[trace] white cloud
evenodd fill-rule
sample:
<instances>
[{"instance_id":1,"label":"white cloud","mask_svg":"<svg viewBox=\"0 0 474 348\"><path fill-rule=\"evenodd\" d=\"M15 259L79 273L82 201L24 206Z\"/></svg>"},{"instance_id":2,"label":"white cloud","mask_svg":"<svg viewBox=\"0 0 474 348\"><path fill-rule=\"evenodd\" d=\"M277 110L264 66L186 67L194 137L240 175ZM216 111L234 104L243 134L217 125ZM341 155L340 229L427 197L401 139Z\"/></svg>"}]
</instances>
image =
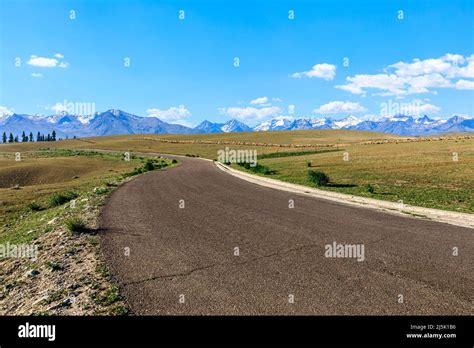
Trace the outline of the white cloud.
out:
<instances>
[{"instance_id":1,"label":"white cloud","mask_svg":"<svg viewBox=\"0 0 474 348\"><path fill-rule=\"evenodd\" d=\"M347 76L345 84L336 86L336 88L348 91L353 94L365 95L370 90L376 90L375 95L390 96L388 95L403 96L411 94L432 93L437 93L432 89L443 88L455 88L469 86L464 82L454 83L453 79L457 77L474 77L474 55L467 57L457 54L447 54L439 58L434 59L432 58L423 60L415 59L411 62L400 62L390 65L384 69L384 73L374 74L360 74L352 76Z\"/></svg>"},{"instance_id":2,"label":"white cloud","mask_svg":"<svg viewBox=\"0 0 474 348\"><path fill-rule=\"evenodd\" d=\"M235 107L219 108L220 113L231 117L240 119L245 120L251 119L260 120L270 117L276 114L280 111L280 108L275 106L271 106L267 107L260 108L250 107Z\"/></svg>"},{"instance_id":3,"label":"white cloud","mask_svg":"<svg viewBox=\"0 0 474 348\"><path fill-rule=\"evenodd\" d=\"M296 78L308 77L310 78L314 77L317 78L321 78L325 80L333 80L335 76L336 66L331 64L323 63L321 64L317 64L313 66L311 70L307 71L299 72L294 73L290 75L291 77Z\"/></svg>"},{"instance_id":4,"label":"white cloud","mask_svg":"<svg viewBox=\"0 0 474 348\"><path fill-rule=\"evenodd\" d=\"M408 116L415 116L428 115L433 116L438 114L441 108L435 105L428 103L426 100L415 99L405 102L400 102L396 100L390 100L380 103L380 118L391 117L395 115L400 114Z\"/></svg>"},{"instance_id":5,"label":"white cloud","mask_svg":"<svg viewBox=\"0 0 474 348\"><path fill-rule=\"evenodd\" d=\"M43 77L43 74L41 73L32 73L30 74L32 77L39 78Z\"/></svg>"},{"instance_id":6,"label":"white cloud","mask_svg":"<svg viewBox=\"0 0 474 348\"><path fill-rule=\"evenodd\" d=\"M68 108L66 104L67 103L61 103L57 102L57 103L49 107L46 108L52 110L58 115L62 113L68 113Z\"/></svg>"},{"instance_id":7,"label":"white cloud","mask_svg":"<svg viewBox=\"0 0 474 348\"><path fill-rule=\"evenodd\" d=\"M59 53L58 53L57 53L53 56L56 57L57 59L61 59L65 57L61 54Z\"/></svg>"},{"instance_id":8,"label":"white cloud","mask_svg":"<svg viewBox=\"0 0 474 348\"><path fill-rule=\"evenodd\" d=\"M420 100L415 100L414 103L419 103L417 109L416 113L413 114L413 116L425 115L436 115L441 109L441 108L435 105L427 103L424 103Z\"/></svg>"},{"instance_id":9,"label":"white cloud","mask_svg":"<svg viewBox=\"0 0 474 348\"><path fill-rule=\"evenodd\" d=\"M2 118L10 115L13 114L13 110L8 108L4 106L0 106L0 118Z\"/></svg>"},{"instance_id":10,"label":"white cloud","mask_svg":"<svg viewBox=\"0 0 474 348\"><path fill-rule=\"evenodd\" d=\"M250 101L250 104L253 105L263 105L268 104L269 98L267 97L260 97Z\"/></svg>"},{"instance_id":11,"label":"white cloud","mask_svg":"<svg viewBox=\"0 0 474 348\"><path fill-rule=\"evenodd\" d=\"M465 80L461 79L456 82L456 89L463 90L474 90L474 81Z\"/></svg>"},{"instance_id":12,"label":"white cloud","mask_svg":"<svg viewBox=\"0 0 474 348\"><path fill-rule=\"evenodd\" d=\"M356 102L333 101L326 104L322 105L318 108L312 111L321 114L327 114L348 113L352 113L365 112L366 108Z\"/></svg>"},{"instance_id":13,"label":"white cloud","mask_svg":"<svg viewBox=\"0 0 474 348\"><path fill-rule=\"evenodd\" d=\"M180 124L188 126L191 125L184 119L192 115L190 111L183 105L179 105L178 107L171 107L165 110L154 108L150 108L146 110L147 116L150 117L156 117L166 122Z\"/></svg>"},{"instance_id":14,"label":"white cloud","mask_svg":"<svg viewBox=\"0 0 474 348\"><path fill-rule=\"evenodd\" d=\"M337 88L348 91L354 94L360 94L365 95L366 91L363 89L367 88L371 88L383 90L390 92L392 94L402 94L404 86L404 82L401 78L394 74L377 74L373 75L365 74L359 74L361 75L350 76L346 78L347 84L340 86L340 85L335 87Z\"/></svg>"},{"instance_id":15,"label":"white cloud","mask_svg":"<svg viewBox=\"0 0 474 348\"><path fill-rule=\"evenodd\" d=\"M66 68L69 64L65 62L58 60L63 58L64 57L60 54L56 54L54 58L35 56L37 55L31 55L28 61L27 60L27 64L32 66L44 68L53 68L55 67Z\"/></svg>"}]
</instances>

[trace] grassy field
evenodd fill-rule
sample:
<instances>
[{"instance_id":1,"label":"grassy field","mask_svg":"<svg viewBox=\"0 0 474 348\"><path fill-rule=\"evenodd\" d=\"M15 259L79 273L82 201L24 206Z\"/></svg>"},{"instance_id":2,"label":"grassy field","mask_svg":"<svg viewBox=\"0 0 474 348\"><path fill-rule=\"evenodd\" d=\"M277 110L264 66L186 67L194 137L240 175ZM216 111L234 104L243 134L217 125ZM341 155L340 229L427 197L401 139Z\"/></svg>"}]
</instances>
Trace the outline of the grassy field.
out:
<instances>
[{"instance_id":1,"label":"grassy field","mask_svg":"<svg viewBox=\"0 0 474 348\"><path fill-rule=\"evenodd\" d=\"M129 161L123 160L122 155L108 154L90 151L59 149L44 149L30 152L21 152L21 160L16 162L14 153L4 153L0 155L0 242L23 243L33 239L49 228L40 222L59 214L63 206L50 206L50 200L56 194L65 194L73 192L78 200L91 193L96 187L102 187L101 195L108 192L107 186L123 176L135 174L133 169L142 167L146 159L133 156ZM32 207L31 202L39 207ZM161 159L167 163L171 161Z\"/></svg>"},{"instance_id":2,"label":"grassy field","mask_svg":"<svg viewBox=\"0 0 474 348\"><path fill-rule=\"evenodd\" d=\"M6 152L0 155L0 245L4 251L9 245L37 247L37 258L29 258L4 256L3 251L0 259L0 315L119 315L127 313L128 309L109 275L99 247L98 219L101 207L110 192L129 178L145 172L174 165L171 160L152 157L131 156L130 161L125 161L121 154L100 153L95 151L63 149L55 148L21 152L21 160L16 162L14 153Z\"/></svg>"},{"instance_id":3,"label":"grassy field","mask_svg":"<svg viewBox=\"0 0 474 348\"><path fill-rule=\"evenodd\" d=\"M311 155L261 159L258 163L276 172L270 176L276 179L309 186L314 186L308 178L308 170L322 171L330 177L330 184L319 188L344 193L391 201L402 201L406 204L470 213L474 213L474 139L469 140L389 144L381 145L353 145L345 147L344 151L315 154ZM453 161L453 152L458 153L458 161ZM348 160L344 162L344 153L348 154ZM243 167L233 165L234 169Z\"/></svg>"},{"instance_id":4,"label":"grassy field","mask_svg":"<svg viewBox=\"0 0 474 348\"><path fill-rule=\"evenodd\" d=\"M367 132L325 130L293 131L184 135L130 135L92 138L51 143L35 143L0 145L0 152L21 152L34 151L41 147L80 149L102 149L120 151L169 153L174 154L189 154L211 159L217 159L217 151L228 147L232 149L256 149L259 156L259 164L269 168L274 178L295 183L312 186L307 174L309 169L322 171L330 176L331 182L322 189L392 201L402 201L406 204L464 212L474 212L474 137L464 134L453 134L448 137L414 138ZM299 156L290 156L272 155L280 152L300 152ZM307 154L303 153L309 151L318 151L328 149L335 151ZM458 153L458 161L453 161L453 153ZM348 153L348 161L343 161L344 153ZM245 170L242 166L232 165L238 169Z\"/></svg>"}]
</instances>

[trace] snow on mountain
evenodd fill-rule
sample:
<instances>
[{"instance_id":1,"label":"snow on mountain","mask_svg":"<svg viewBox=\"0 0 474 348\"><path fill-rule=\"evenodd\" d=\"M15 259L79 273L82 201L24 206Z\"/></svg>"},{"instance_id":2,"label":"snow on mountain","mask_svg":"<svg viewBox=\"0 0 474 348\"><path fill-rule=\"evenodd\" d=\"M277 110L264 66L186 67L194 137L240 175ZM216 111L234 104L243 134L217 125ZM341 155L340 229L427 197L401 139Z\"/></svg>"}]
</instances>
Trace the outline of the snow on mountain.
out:
<instances>
[{"instance_id":1,"label":"snow on mountain","mask_svg":"<svg viewBox=\"0 0 474 348\"><path fill-rule=\"evenodd\" d=\"M273 119L269 121L264 122L257 126L252 129L255 131L260 131L277 130L281 130L288 129L292 123L294 121L290 118L284 117L278 117L280 118Z\"/></svg>"},{"instance_id":2,"label":"snow on mountain","mask_svg":"<svg viewBox=\"0 0 474 348\"><path fill-rule=\"evenodd\" d=\"M351 115L346 118L342 119L343 120L333 122L334 125L339 129L343 129L354 126L355 126L363 121L362 120L356 117Z\"/></svg>"},{"instance_id":3,"label":"snow on mountain","mask_svg":"<svg viewBox=\"0 0 474 348\"><path fill-rule=\"evenodd\" d=\"M447 119L434 119L425 115L418 117L403 115L396 115L385 118L361 119L351 115L343 119L335 120L328 118L304 118L294 119L282 116L261 123L251 128L241 121L233 119L223 123L214 123L206 120L194 128L164 122L155 117L142 117L130 114L117 109L112 109L104 112L91 115L77 115L63 114L47 116L18 114L4 115L0 120L0 132L12 133L17 135L23 132L44 133L51 133L54 129L59 137L74 136L80 137L125 134L184 134L207 133L265 131L291 130L332 129L357 130L370 131L411 136L437 134L449 132L474 132L474 117L455 115Z\"/></svg>"},{"instance_id":4,"label":"snow on mountain","mask_svg":"<svg viewBox=\"0 0 474 348\"><path fill-rule=\"evenodd\" d=\"M242 122L239 121L235 119L234 119L227 121L221 128L222 132L248 132L252 131L252 129Z\"/></svg>"}]
</instances>

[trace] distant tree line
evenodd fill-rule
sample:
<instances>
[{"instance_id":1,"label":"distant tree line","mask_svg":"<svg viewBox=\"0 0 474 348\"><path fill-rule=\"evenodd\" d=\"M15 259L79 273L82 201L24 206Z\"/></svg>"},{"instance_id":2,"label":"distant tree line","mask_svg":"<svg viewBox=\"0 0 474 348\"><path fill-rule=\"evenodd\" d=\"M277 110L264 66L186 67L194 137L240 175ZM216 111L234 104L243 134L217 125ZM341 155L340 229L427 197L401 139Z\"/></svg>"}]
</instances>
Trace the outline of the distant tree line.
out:
<instances>
[{"instance_id":1,"label":"distant tree line","mask_svg":"<svg viewBox=\"0 0 474 348\"><path fill-rule=\"evenodd\" d=\"M28 136L23 130L21 137L21 142L34 142L34 141L38 142L47 141L47 142L52 141L57 141L56 132L53 130L51 134L41 134L39 131L36 136L36 140L35 140L32 132L30 132ZM10 132L9 136L7 136L6 132L3 132L2 137L2 141L4 144L7 143L16 143L20 142L19 136L17 135L14 136L13 133ZM62 140L60 137L58 140Z\"/></svg>"}]
</instances>

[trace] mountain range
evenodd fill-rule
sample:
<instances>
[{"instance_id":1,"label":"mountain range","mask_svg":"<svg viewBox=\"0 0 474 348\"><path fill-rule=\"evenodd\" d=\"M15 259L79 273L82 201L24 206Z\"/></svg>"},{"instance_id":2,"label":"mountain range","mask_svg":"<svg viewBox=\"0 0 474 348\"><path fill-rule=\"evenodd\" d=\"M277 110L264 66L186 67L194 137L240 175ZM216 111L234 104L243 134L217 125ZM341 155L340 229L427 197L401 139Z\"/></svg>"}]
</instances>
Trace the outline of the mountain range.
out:
<instances>
[{"instance_id":1,"label":"mountain range","mask_svg":"<svg viewBox=\"0 0 474 348\"><path fill-rule=\"evenodd\" d=\"M194 128L165 122L155 117L143 117L135 115L116 109L112 109L107 111L87 116L65 114L46 116L19 114L13 114L0 118L0 133L7 133L20 134L24 131L36 133L51 133L54 129L58 137L80 137L128 134L186 134L236 132L324 129L363 130L409 136L419 136L452 132L474 132L474 117L454 116L447 119L433 119L425 115L417 117L403 115L399 115L373 120L362 119L351 115L343 119L337 120L329 118L306 118L292 119L285 117L279 117L262 123L254 127L250 127L244 123L235 119L230 120L224 123L216 123L205 120Z\"/></svg>"}]
</instances>

